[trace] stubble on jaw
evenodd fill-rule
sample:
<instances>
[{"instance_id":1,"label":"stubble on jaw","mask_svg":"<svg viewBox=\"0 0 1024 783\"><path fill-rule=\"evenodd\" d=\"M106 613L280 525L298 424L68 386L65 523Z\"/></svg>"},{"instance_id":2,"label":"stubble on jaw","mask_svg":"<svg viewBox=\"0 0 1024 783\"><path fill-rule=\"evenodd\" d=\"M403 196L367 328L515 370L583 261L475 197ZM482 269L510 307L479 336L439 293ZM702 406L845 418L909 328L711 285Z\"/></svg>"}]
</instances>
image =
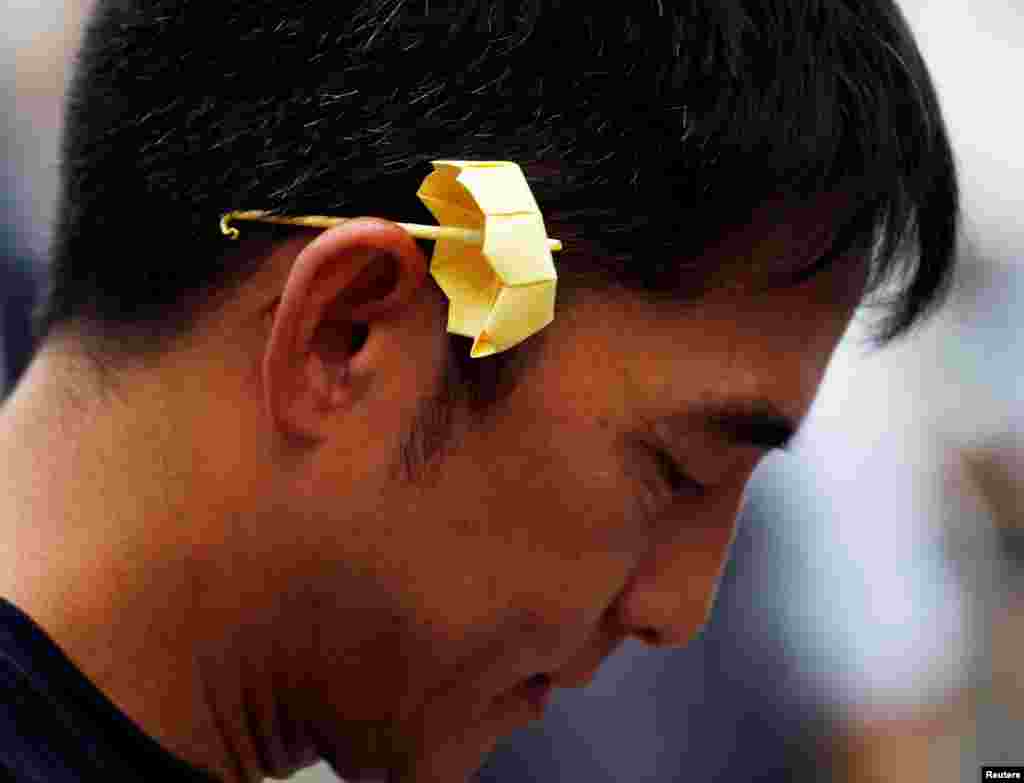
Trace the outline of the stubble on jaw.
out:
<instances>
[{"instance_id":1,"label":"stubble on jaw","mask_svg":"<svg viewBox=\"0 0 1024 783\"><path fill-rule=\"evenodd\" d=\"M483 359L469 358L470 339L449 334L444 363L440 369L433 393L419 399L411 422L402 438L390 470L390 478L403 484L424 487L436 487L448 454L457 448L467 433L485 431L502 409L501 404L518 386L544 346L546 336L542 333L529 338L532 342Z\"/></svg>"}]
</instances>

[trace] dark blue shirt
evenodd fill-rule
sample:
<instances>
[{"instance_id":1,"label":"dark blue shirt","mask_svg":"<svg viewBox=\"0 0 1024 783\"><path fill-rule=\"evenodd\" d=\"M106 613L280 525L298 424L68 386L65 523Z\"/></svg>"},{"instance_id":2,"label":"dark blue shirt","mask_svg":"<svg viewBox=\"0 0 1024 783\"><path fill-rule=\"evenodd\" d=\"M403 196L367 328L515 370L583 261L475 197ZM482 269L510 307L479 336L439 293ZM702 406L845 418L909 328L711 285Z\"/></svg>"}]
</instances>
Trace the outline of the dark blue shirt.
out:
<instances>
[{"instance_id":1,"label":"dark blue shirt","mask_svg":"<svg viewBox=\"0 0 1024 783\"><path fill-rule=\"evenodd\" d=\"M135 782L174 781L181 783L218 783L218 778L171 754L138 727L101 692L30 617L8 601L0 597L0 781L10 780L27 783Z\"/></svg>"}]
</instances>

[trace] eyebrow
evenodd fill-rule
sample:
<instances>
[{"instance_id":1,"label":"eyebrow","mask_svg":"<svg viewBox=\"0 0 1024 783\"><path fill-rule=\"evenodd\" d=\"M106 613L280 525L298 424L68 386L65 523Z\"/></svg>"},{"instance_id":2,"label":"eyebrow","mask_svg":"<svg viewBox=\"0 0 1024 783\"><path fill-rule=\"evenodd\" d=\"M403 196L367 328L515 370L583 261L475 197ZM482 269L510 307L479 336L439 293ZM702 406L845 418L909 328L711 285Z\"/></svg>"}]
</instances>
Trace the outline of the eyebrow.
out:
<instances>
[{"instance_id":1,"label":"eyebrow","mask_svg":"<svg viewBox=\"0 0 1024 783\"><path fill-rule=\"evenodd\" d=\"M737 399L737 400L703 402L688 406L685 410L657 419L653 425L675 435L698 428L735 446L753 447L764 450L785 450L790 447L800 427L795 420L787 415L772 401L765 399Z\"/></svg>"}]
</instances>

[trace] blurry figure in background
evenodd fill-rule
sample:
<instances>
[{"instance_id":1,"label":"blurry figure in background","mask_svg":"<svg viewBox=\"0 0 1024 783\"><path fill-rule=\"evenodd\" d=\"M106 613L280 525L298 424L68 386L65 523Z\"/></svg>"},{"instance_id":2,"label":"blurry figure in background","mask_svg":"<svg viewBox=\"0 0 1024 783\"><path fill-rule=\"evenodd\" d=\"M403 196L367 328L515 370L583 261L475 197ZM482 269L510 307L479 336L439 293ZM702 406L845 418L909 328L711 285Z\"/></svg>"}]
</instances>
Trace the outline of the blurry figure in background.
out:
<instances>
[{"instance_id":1,"label":"blurry figure in background","mask_svg":"<svg viewBox=\"0 0 1024 783\"><path fill-rule=\"evenodd\" d=\"M962 469L960 476L963 487L981 502L980 514L986 523L972 531L961 526L957 531L960 547L956 556L967 577L966 582L974 595L981 641L973 669L972 688L968 695L973 721L966 734L965 755L972 769L982 765L1024 765L1021 739L1024 735L1024 430L1005 432L981 445L961 451ZM986 544L995 550L989 558L978 557L980 548ZM964 552L975 556L964 560ZM990 530L989 541L983 539Z\"/></svg>"},{"instance_id":2,"label":"blurry figure in background","mask_svg":"<svg viewBox=\"0 0 1024 783\"><path fill-rule=\"evenodd\" d=\"M45 272L44 260L53 213L56 184L56 139L59 131L66 62L79 35L81 20L92 0L56 0L52 2L7 5L0 18L0 155L0 343L0 396L7 396L26 367L34 349L31 327L31 309L39 299Z\"/></svg>"},{"instance_id":3,"label":"blurry figure in background","mask_svg":"<svg viewBox=\"0 0 1024 783\"><path fill-rule=\"evenodd\" d=\"M876 783L918 777L936 783L976 780L982 765L1024 766L1020 740L1024 733L1024 560L1024 437L1010 429L970 447L949 443L942 453L941 491L937 486L935 496L943 498L946 506L932 515L943 534L946 564L960 589L954 609L964 624L948 652L958 661L955 670L942 671L941 656L929 650L913 651L906 659L920 670L912 671L903 661L891 661L890 667L910 671L910 687L921 687L929 676L941 682L941 687L913 698L908 691L901 703L890 692L873 705L864 700L839 712L833 747L836 780L845 783ZM947 621L932 612L909 620L912 625L931 619L940 627ZM890 595L893 602L908 601L908 596ZM932 663L932 672L921 671L921 663Z\"/></svg>"},{"instance_id":4,"label":"blurry figure in background","mask_svg":"<svg viewBox=\"0 0 1024 783\"><path fill-rule=\"evenodd\" d=\"M19 159L21 153L17 129L11 119L15 116L16 98L13 84L4 80L0 85L0 108L4 108L0 142L0 267L0 399L7 396L28 364L33 350L31 315L40 289L41 259L31 246L28 236L31 232L31 213L25 206L29 201L30 188L24 175L25 167Z\"/></svg>"},{"instance_id":5,"label":"blurry figure in background","mask_svg":"<svg viewBox=\"0 0 1024 783\"><path fill-rule=\"evenodd\" d=\"M5 397L28 364L33 346L31 314L39 288L40 261L27 240L29 217L24 205L28 200L28 188L22 173L25 168L16 164L19 154L15 128L11 120L15 103L14 84L3 79L0 83L0 108L4 108L0 139L0 398Z\"/></svg>"},{"instance_id":6,"label":"blurry figure in background","mask_svg":"<svg viewBox=\"0 0 1024 783\"><path fill-rule=\"evenodd\" d=\"M17 242L17 232L5 225L0 230L1 253L0 260L0 312L2 319L0 326L0 398L6 397L26 368L31 357L34 344L31 327L31 312L38 295L38 282L32 273L35 266Z\"/></svg>"},{"instance_id":7,"label":"blurry figure in background","mask_svg":"<svg viewBox=\"0 0 1024 783\"><path fill-rule=\"evenodd\" d=\"M31 272L31 264L24 240L24 215L19 206L24 198L21 182L12 165L12 143L10 126L5 122L0 131L0 226L0 398L5 397L27 364L31 345L31 310L35 297L36 285ZM13 85L3 81L0 85L0 108L13 106ZM2 117L9 117L11 112L3 111Z\"/></svg>"},{"instance_id":8,"label":"blurry figure in background","mask_svg":"<svg viewBox=\"0 0 1024 783\"><path fill-rule=\"evenodd\" d=\"M16 85L12 77L14 73L14 50L0 41L0 399L5 397L27 363L31 338L31 307L34 300L35 287L30 270L25 238L27 217L25 210L26 193L17 162L19 156L16 138Z\"/></svg>"},{"instance_id":9,"label":"blurry figure in background","mask_svg":"<svg viewBox=\"0 0 1024 783\"><path fill-rule=\"evenodd\" d=\"M967 177L968 226L958 284L947 308L918 334L912 345L877 355L872 362L854 361L838 352L808 424L807 462L791 519L820 573L804 569L789 612L799 655L807 660L821 689L837 707L836 780L865 783L918 774L938 783L977 779L981 764L1023 765L1020 688L1020 586L1014 542L1019 524L1024 441L1024 344L1021 318L1024 311L1024 233L1017 221L1006 221L1005 202L1024 190L1021 177L977 179ZM985 154L1000 157L1007 172L1023 157L1015 138L1007 148L984 147ZM962 46L969 42L968 26L957 18L953 24ZM959 74L959 56L951 53L947 67ZM950 35L935 35L944 47Z\"/></svg>"},{"instance_id":10,"label":"blurry figure in background","mask_svg":"<svg viewBox=\"0 0 1024 783\"><path fill-rule=\"evenodd\" d=\"M837 756L846 782L891 781L915 774L940 783L976 780L982 764L1023 765L1021 707L1020 583L1009 531L1019 519L1020 454L1024 444L1024 237L1024 154L1019 137L1024 110L1021 101L998 101L978 83L1014 87L1014 75L1024 71L1024 19L1017 3L1000 0L933 2L907 0L905 4L947 110L962 176L965 222L958 282L947 308L915 337L911 351L887 351L871 362L834 361L816 407L826 406L808 421L808 433L831 430L835 437L814 447L806 496L833 496L840 502L817 501L818 512L796 515L808 550L825 571L816 578L802 578L792 614L801 656L814 662L815 676L841 713L845 726L837 735Z\"/></svg>"},{"instance_id":11,"label":"blurry figure in background","mask_svg":"<svg viewBox=\"0 0 1024 783\"><path fill-rule=\"evenodd\" d=\"M835 358L806 431L814 434L802 494L816 510L793 515L794 527L819 574L804 571L789 612L796 654L805 659L838 716L836 781L887 781L917 776L945 783L977 779L982 764L1023 765L1020 687L1022 677L1020 581L1014 531L1019 524L1024 441L1024 226L1019 217L1024 198L1024 154L1019 142L1024 103L994 100L978 83L1013 86L1014 74L1024 72L1024 22L1018 4L1002 0L938 3L910 0L904 4L932 69L950 121L964 188L965 223L959 279L949 306L904 350L888 351L869 362Z\"/></svg>"}]
</instances>

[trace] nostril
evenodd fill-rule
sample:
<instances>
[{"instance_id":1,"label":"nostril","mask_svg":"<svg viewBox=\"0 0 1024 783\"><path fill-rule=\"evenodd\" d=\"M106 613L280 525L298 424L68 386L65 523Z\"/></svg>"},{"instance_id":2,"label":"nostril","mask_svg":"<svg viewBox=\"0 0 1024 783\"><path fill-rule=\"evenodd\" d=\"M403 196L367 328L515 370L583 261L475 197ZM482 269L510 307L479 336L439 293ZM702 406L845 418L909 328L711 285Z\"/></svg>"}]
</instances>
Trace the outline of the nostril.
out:
<instances>
[{"instance_id":1,"label":"nostril","mask_svg":"<svg viewBox=\"0 0 1024 783\"><path fill-rule=\"evenodd\" d=\"M368 338L369 327L365 324L357 323L353 325L349 348L349 356L353 355L363 348Z\"/></svg>"},{"instance_id":2,"label":"nostril","mask_svg":"<svg viewBox=\"0 0 1024 783\"><path fill-rule=\"evenodd\" d=\"M528 683L531 687L549 687L551 684L551 676L546 673L537 673L529 678Z\"/></svg>"},{"instance_id":3,"label":"nostril","mask_svg":"<svg viewBox=\"0 0 1024 783\"><path fill-rule=\"evenodd\" d=\"M640 641L652 646L661 646L663 642L662 639L661 634L652 628L646 628L635 631L635 635L639 638Z\"/></svg>"}]
</instances>

